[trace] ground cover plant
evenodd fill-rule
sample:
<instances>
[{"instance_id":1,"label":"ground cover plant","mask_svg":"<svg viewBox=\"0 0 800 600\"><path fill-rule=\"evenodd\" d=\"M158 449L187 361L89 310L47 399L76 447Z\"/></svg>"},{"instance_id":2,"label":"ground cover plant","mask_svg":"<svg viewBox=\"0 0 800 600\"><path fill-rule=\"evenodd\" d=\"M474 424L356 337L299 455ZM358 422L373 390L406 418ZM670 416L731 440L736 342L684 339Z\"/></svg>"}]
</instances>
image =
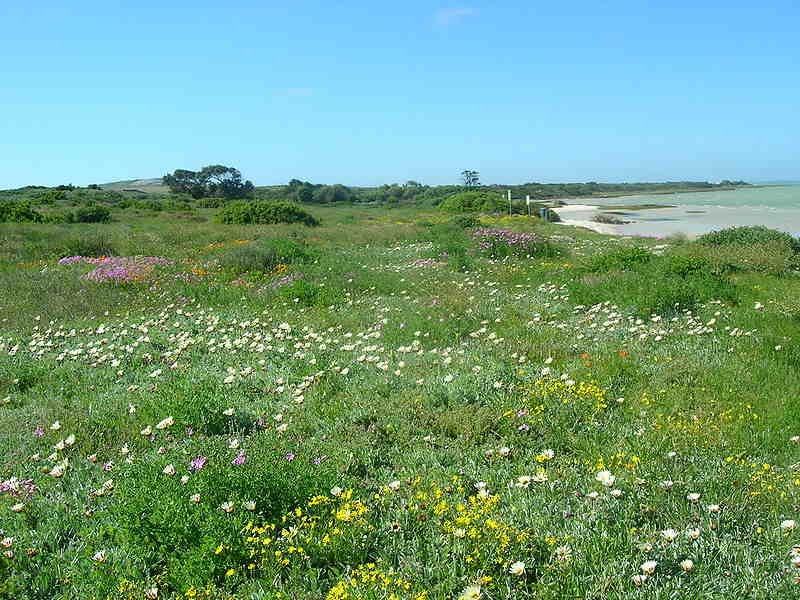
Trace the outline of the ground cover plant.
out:
<instances>
[{"instance_id":1,"label":"ground cover plant","mask_svg":"<svg viewBox=\"0 0 800 600\"><path fill-rule=\"evenodd\" d=\"M800 466L800 348L800 282L783 240L760 237L737 242L734 261L708 243L607 237L522 216L454 218L435 208L315 205L309 212L321 225L219 223L219 208L195 207L192 221L181 212L114 209L111 223L0 223L0 598L32 600L73 598L410 600L532 598L788 598L800 596ZM767 248L781 255L770 261L750 260Z\"/></svg>"}]
</instances>

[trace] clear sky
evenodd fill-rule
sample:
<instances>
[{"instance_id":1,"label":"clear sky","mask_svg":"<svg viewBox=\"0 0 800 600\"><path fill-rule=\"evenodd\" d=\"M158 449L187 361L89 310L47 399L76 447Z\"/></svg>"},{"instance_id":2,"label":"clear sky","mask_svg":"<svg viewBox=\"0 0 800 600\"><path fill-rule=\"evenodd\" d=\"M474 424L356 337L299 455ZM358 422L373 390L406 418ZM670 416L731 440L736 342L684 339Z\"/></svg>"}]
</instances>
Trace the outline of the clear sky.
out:
<instances>
[{"instance_id":1,"label":"clear sky","mask_svg":"<svg viewBox=\"0 0 800 600\"><path fill-rule=\"evenodd\" d=\"M482 183L747 179L751 180L800 179L800 4L795 0L628 0L543 2L536 0L454 2L297 1L89 1L0 2L0 189L31 184L90 183L162 175L177 168L197 169L214 162L234 166L258 185L278 184L296 178L317 182L369 185L413 179L428 184L455 183L462 169L480 170Z\"/></svg>"}]
</instances>

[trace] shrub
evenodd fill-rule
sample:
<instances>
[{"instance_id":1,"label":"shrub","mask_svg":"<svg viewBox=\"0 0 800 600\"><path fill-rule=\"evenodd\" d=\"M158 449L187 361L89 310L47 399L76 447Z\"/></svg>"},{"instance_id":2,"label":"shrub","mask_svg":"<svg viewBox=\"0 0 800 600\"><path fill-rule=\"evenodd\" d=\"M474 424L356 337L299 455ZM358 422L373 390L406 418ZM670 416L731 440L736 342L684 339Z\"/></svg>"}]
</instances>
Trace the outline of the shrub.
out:
<instances>
[{"instance_id":1,"label":"shrub","mask_svg":"<svg viewBox=\"0 0 800 600\"><path fill-rule=\"evenodd\" d=\"M459 215L450 220L450 223L454 226L463 229L469 229L481 226L480 220L476 216L472 215Z\"/></svg>"},{"instance_id":2,"label":"shrub","mask_svg":"<svg viewBox=\"0 0 800 600\"><path fill-rule=\"evenodd\" d=\"M319 252L314 248L291 240L278 239L259 241L236 247L219 258L222 266L236 273L255 272L266 272L271 271L278 265L303 264L311 262L318 258Z\"/></svg>"},{"instance_id":3,"label":"shrub","mask_svg":"<svg viewBox=\"0 0 800 600\"><path fill-rule=\"evenodd\" d=\"M508 202L502 195L496 192L482 191L471 191L454 194L445 199L439 206L442 211L451 213L504 212L508 210Z\"/></svg>"},{"instance_id":4,"label":"shrub","mask_svg":"<svg viewBox=\"0 0 800 600\"><path fill-rule=\"evenodd\" d=\"M14 222L18 223L27 222L41 223L43 220L43 215L32 208L28 202L22 201L18 202L6 202L0 203L0 222Z\"/></svg>"},{"instance_id":5,"label":"shrub","mask_svg":"<svg viewBox=\"0 0 800 600\"><path fill-rule=\"evenodd\" d=\"M70 223L107 223L111 221L111 215L110 211L107 207L99 205L88 205L79 208L71 212L66 214L66 221Z\"/></svg>"},{"instance_id":6,"label":"shrub","mask_svg":"<svg viewBox=\"0 0 800 600\"><path fill-rule=\"evenodd\" d=\"M219 208L226 203L226 199L222 198L214 197L208 197L197 200L197 206L201 208Z\"/></svg>"},{"instance_id":7,"label":"shrub","mask_svg":"<svg viewBox=\"0 0 800 600\"><path fill-rule=\"evenodd\" d=\"M44 192L40 194L35 198L37 202L42 205L52 205L59 201L63 201L66 197L66 193L62 190L58 190L52 189Z\"/></svg>"},{"instance_id":8,"label":"shrub","mask_svg":"<svg viewBox=\"0 0 800 600\"><path fill-rule=\"evenodd\" d=\"M707 233L698 238L698 243L710 246L741 246L759 244L770 242L780 242L788 246L794 252L800 252L800 240L786 233L762 226L742 226L733 227Z\"/></svg>"},{"instance_id":9,"label":"shrub","mask_svg":"<svg viewBox=\"0 0 800 600\"><path fill-rule=\"evenodd\" d=\"M479 252L492 258L503 258L510 257L527 258L535 255L547 257L559 255L561 250L548 241L532 233L520 233L508 230L483 228L476 231L471 235L477 243Z\"/></svg>"},{"instance_id":10,"label":"shrub","mask_svg":"<svg viewBox=\"0 0 800 600\"><path fill-rule=\"evenodd\" d=\"M271 202L259 201L255 202L237 201L224 206L219 214L220 222L228 224L285 224L299 223L309 226L319 226L319 220L296 204L285 202Z\"/></svg>"},{"instance_id":11,"label":"shrub","mask_svg":"<svg viewBox=\"0 0 800 600\"><path fill-rule=\"evenodd\" d=\"M668 263L667 270L671 273L684 277L705 272L707 273L711 271L711 265L705 258L698 256L688 256L679 255L675 256L671 256L667 259Z\"/></svg>"},{"instance_id":12,"label":"shrub","mask_svg":"<svg viewBox=\"0 0 800 600\"><path fill-rule=\"evenodd\" d=\"M81 256L92 257L111 256L116 254L116 250L110 239L103 235L98 235L94 236L83 236L67 239L58 249L59 256Z\"/></svg>"},{"instance_id":13,"label":"shrub","mask_svg":"<svg viewBox=\"0 0 800 600\"><path fill-rule=\"evenodd\" d=\"M594 257L590 262L588 266L588 270L595 273L606 272L617 270L630 270L635 267L649 262L655 255L645 249L637 247L632 247L628 248L624 248L605 254Z\"/></svg>"},{"instance_id":14,"label":"shrub","mask_svg":"<svg viewBox=\"0 0 800 600\"><path fill-rule=\"evenodd\" d=\"M687 244L680 249L681 258L704 261L708 265L707 270L716 274L736 272L756 272L775 275L781 275L798 269L800 265L800 254L794 252L784 240L775 240L764 243L744 245L713 246L696 243Z\"/></svg>"}]
</instances>

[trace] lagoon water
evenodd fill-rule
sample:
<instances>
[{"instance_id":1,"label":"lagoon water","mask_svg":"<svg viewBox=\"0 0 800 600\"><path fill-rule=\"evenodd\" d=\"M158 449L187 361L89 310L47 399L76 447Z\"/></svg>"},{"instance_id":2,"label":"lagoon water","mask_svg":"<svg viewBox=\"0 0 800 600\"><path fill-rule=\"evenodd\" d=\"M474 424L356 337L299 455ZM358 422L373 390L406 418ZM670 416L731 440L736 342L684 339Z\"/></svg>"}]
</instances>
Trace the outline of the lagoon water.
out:
<instances>
[{"instance_id":1,"label":"lagoon water","mask_svg":"<svg viewBox=\"0 0 800 600\"><path fill-rule=\"evenodd\" d=\"M629 196L613 198L567 200L567 205L575 205L557 211L566 224L586 226L605 233L659 237L680 233L695 236L710 231L738 225L762 225L787 232L800 238L800 185L782 185L725 191ZM632 222L622 225L611 225L592 223L591 218L598 214L609 214L594 207L630 206L642 204L672 205L671 208L640 210L620 210L611 215L623 220Z\"/></svg>"}]
</instances>

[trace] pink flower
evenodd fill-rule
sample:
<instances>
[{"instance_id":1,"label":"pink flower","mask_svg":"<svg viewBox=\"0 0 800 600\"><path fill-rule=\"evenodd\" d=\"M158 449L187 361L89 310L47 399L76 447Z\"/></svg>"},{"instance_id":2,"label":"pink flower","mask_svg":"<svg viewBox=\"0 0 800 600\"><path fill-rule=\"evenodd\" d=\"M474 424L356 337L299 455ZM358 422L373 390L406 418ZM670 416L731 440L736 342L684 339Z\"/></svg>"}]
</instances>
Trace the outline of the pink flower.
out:
<instances>
[{"instance_id":1,"label":"pink flower","mask_svg":"<svg viewBox=\"0 0 800 600\"><path fill-rule=\"evenodd\" d=\"M235 458L233 460L231 464L236 465L236 466L244 464L246 460L246 455L244 451L240 451L239 455Z\"/></svg>"},{"instance_id":2,"label":"pink flower","mask_svg":"<svg viewBox=\"0 0 800 600\"><path fill-rule=\"evenodd\" d=\"M190 466L190 470L201 470L204 466L207 461L207 457L203 456L200 456L191 461Z\"/></svg>"}]
</instances>

